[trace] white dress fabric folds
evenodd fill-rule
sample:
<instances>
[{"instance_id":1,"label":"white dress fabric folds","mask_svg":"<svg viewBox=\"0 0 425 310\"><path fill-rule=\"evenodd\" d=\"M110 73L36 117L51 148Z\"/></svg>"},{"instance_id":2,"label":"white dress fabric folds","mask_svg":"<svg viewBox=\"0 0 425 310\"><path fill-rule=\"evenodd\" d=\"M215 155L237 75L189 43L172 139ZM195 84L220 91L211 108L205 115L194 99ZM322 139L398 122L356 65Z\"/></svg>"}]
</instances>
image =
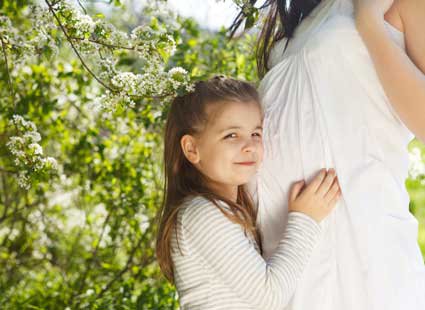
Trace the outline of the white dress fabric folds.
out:
<instances>
[{"instance_id":1,"label":"white dress fabric folds","mask_svg":"<svg viewBox=\"0 0 425 310\"><path fill-rule=\"evenodd\" d=\"M264 126L265 157L256 179L259 208L259 224L263 233L265 257L270 257L284 232L287 219L287 199L289 190L293 182L303 179L310 181L321 168L336 168L343 196L336 209L321 223L325 231L300 281L287 310L425 310L425 272L424 261L417 242L418 222L409 211L409 197L405 187L408 168L408 144L414 137L395 114L382 88L367 50L355 28L351 0L322 0L309 17L302 22L284 53L285 40L276 44L271 55L271 69L259 85L265 113ZM404 49L403 33L386 24L394 42Z\"/></svg>"}]
</instances>

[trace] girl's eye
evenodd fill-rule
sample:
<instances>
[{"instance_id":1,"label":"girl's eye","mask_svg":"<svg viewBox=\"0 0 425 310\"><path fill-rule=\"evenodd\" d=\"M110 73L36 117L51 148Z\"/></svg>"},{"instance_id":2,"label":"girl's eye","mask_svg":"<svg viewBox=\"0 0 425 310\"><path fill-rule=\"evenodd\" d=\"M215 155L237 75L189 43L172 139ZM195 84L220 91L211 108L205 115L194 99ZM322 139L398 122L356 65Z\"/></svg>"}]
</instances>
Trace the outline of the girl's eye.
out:
<instances>
[{"instance_id":1,"label":"girl's eye","mask_svg":"<svg viewBox=\"0 0 425 310\"><path fill-rule=\"evenodd\" d=\"M256 132L258 133L253 133L252 135L256 137L261 137L262 135L263 134Z\"/></svg>"},{"instance_id":2,"label":"girl's eye","mask_svg":"<svg viewBox=\"0 0 425 310\"><path fill-rule=\"evenodd\" d=\"M236 133L232 133L227 135L223 138L225 139L232 138L236 138L237 137Z\"/></svg>"}]
</instances>

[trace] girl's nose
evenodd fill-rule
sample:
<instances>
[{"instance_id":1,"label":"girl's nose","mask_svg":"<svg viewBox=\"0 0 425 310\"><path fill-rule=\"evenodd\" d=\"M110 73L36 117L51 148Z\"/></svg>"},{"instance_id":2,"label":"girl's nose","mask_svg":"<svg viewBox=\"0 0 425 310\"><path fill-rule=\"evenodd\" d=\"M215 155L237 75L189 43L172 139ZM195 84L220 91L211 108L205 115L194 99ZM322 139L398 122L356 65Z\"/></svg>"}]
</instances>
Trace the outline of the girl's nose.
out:
<instances>
[{"instance_id":1,"label":"girl's nose","mask_svg":"<svg viewBox=\"0 0 425 310\"><path fill-rule=\"evenodd\" d=\"M246 142L243 147L243 152L251 152L255 151L256 148L255 143L255 142L250 139L251 140L246 141Z\"/></svg>"}]
</instances>

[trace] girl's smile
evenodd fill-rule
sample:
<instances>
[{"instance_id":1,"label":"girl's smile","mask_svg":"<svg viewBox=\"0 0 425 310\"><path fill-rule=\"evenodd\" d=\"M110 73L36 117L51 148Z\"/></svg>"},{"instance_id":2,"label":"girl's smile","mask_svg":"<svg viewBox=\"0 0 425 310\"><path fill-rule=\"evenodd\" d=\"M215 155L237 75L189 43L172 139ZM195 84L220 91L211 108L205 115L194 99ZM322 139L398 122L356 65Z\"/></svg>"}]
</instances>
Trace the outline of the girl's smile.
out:
<instances>
[{"instance_id":1,"label":"girl's smile","mask_svg":"<svg viewBox=\"0 0 425 310\"><path fill-rule=\"evenodd\" d=\"M242 162L236 163L234 164L242 165L251 166L256 164L256 163L255 161L251 161L249 162Z\"/></svg>"}]
</instances>

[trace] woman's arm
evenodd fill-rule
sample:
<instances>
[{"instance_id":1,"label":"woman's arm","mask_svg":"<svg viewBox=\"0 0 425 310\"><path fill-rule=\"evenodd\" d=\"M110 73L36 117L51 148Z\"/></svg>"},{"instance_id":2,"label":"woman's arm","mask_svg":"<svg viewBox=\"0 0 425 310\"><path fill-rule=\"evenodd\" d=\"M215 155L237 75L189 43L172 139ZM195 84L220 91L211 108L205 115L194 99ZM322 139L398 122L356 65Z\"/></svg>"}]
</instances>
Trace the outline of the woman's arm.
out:
<instances>
[{"instance_id":1,"label":"woman's arm","mask_svg":"<svg viewBox=\"0 0 425 310\"><path fill-rule=\"evenodd\" d=\"M383 87L393 107L406 125L421 141L425 142L425 76L423 72L425 68L425 36L423 32L425 25L425 0L398 0L393 6L391 10L397 10L400 16L405 34L408 55L392 41L385 27L383 12L376 9L376 5L370 5L370 0L357 0L356 19L357 27L369 51ZM374 3L381 3L385 5L386 0L378 0Z\"/></svg>"},{"instance_id":2,"label":"woman's arm","mask_svg":"<svg viewBox=\"0 0 425 310\"><path fill-rule=\"evenodd\" d=\"M410 58L423 73L425 73L425 1L421 0L398 0L396 6L402 21L405 37L407 53Z\"/></svg>"}]
</instances>

